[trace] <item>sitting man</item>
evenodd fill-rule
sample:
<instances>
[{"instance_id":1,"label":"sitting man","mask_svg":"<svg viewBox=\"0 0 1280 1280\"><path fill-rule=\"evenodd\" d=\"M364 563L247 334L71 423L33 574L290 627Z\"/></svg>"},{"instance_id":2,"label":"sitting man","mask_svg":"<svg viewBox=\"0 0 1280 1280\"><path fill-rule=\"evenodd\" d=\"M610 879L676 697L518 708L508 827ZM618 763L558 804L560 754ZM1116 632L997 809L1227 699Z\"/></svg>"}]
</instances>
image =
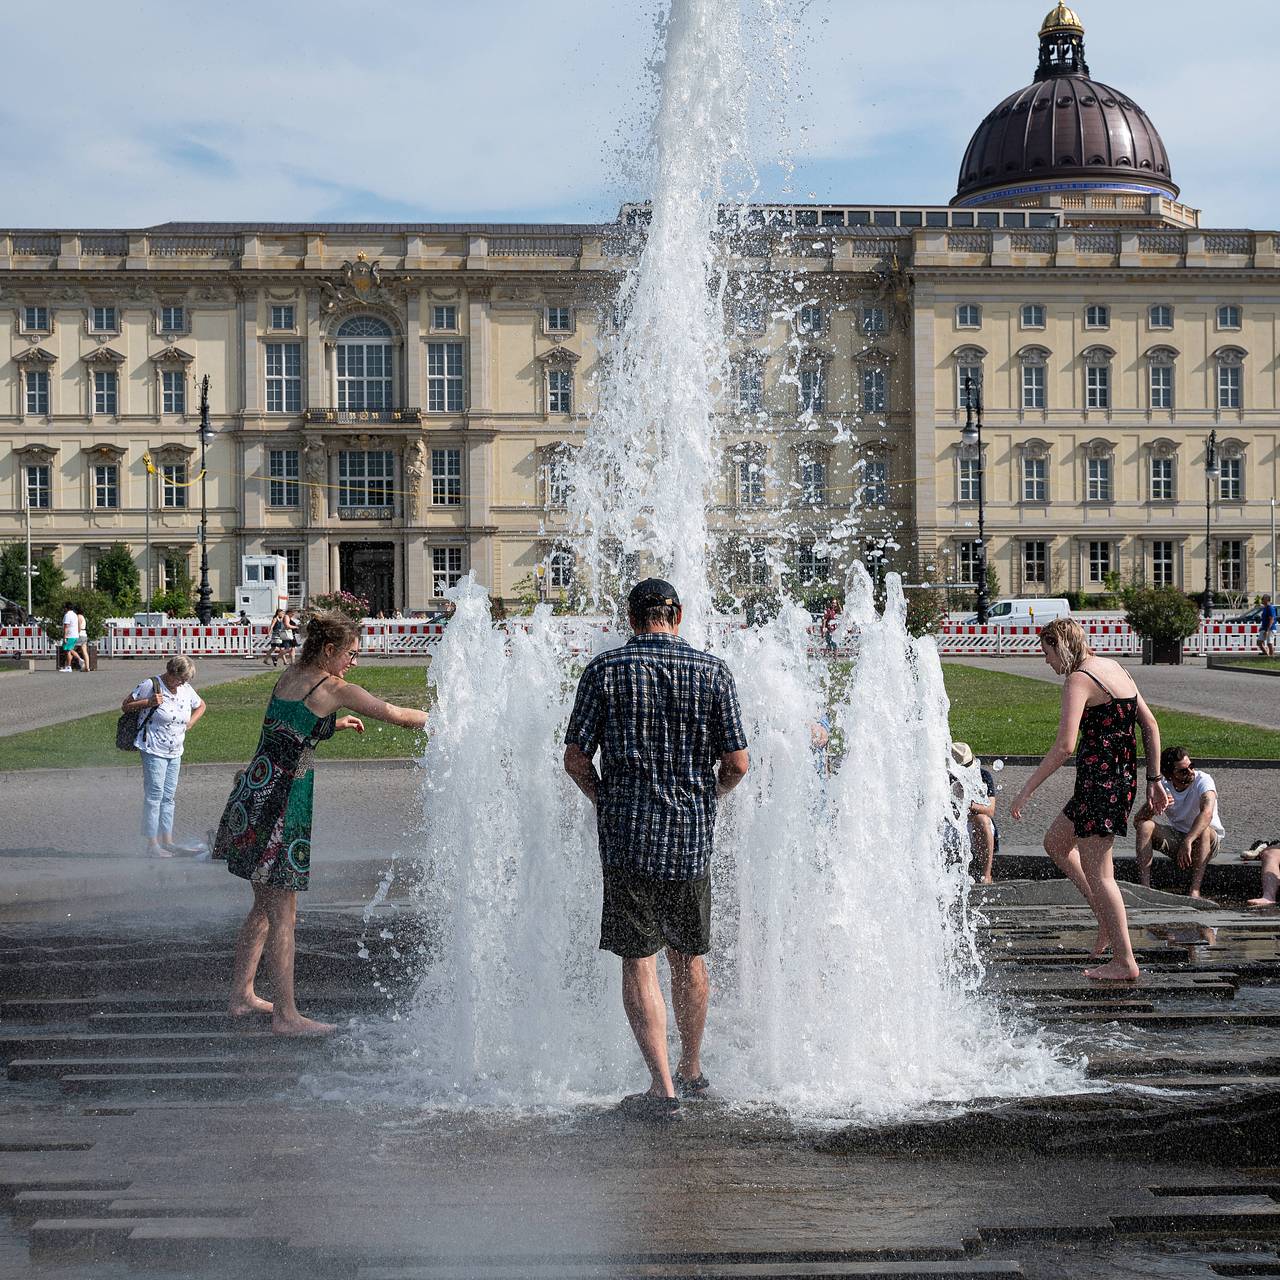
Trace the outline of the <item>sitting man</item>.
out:
<instances>
[{"instance_id":1,"label":"sitting man","mask_svg":"<svg viewBox=\"0 0 1280 1280\"><path fill-rule=\"evenodd\" d=\"M980 774L987 798L985 802L971 801L969 808L969 830L973 860L981 866L981 884L993 884L993 856L999 849L999 831L995 821L997 789L993 773L980 765ZM969 768L976 760L970 745L963 742L953 742L952 747L953 760L962 768Z\"/></svg>"},{"instance_id":2,"label":"sitting man","mask_svg":"<svg viewBox=\"0 0 1280 1280\"><path fill-rule=\"evenodd\" d=\"M1141 882L1150 887L1153 851L1175 859L1180 867L1191 871L1189 897L1200 898L1205 869L1220 847L1225 833L1218 811L1216 786L1210 775L1193 767L1186 749L1180 746L1170 746L1161 752L1161 778L1171 800L1170 806L1156 819L1145 804L1135 819L1136 852Z\"/></svg>"}]
</instances>

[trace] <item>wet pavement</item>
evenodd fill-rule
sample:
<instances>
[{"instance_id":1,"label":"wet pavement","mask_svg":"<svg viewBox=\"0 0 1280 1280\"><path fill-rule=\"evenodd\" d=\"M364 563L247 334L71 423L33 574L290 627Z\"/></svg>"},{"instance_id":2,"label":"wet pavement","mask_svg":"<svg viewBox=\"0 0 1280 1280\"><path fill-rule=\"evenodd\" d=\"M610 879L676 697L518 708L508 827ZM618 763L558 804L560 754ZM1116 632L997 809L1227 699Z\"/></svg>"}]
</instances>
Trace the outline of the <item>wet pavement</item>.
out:
<instances>
[{"instance_id":1,"label":"wet pavement","mask_svg":"<svg viewBox=\"0 0 1280 1280\"><path fill-rule=\"evenodd\" d=\"M689 1107L683 1124L655 1132L598 1105L535 1115L430 1111L405 1100L360 1101L349 1042L280 1042L261 1026L228 1025L219 1004L234 917L228 910L6 925L0 940L0 1056L8 1065L0 1096L0 1199L11 1224L0 1236L0 1267L38 1264L47 1280L261 1274L357 1280L410 1280L414 1277L865 1276L1197 1277L1280 1274L1280 1159L1274 1158L1280 1097L1280 922L1126 887L1144 977L1136 984L1100 989L1080 977L1090 922L1067 885L1013 884L982 892L989 988L1011 1019L1036 1021L1064 1053L1089 1057L1089 1086L1067 1097L939 1108L889 1129L796 1124L777 1110L711 1102ZM313 1007L364 1026L391 1016L386 947L354 902L308 905L300 926L299 983ZM325 1101L337 1073L348 1085L343 1101Z\"/></svg>"}]
</instances>

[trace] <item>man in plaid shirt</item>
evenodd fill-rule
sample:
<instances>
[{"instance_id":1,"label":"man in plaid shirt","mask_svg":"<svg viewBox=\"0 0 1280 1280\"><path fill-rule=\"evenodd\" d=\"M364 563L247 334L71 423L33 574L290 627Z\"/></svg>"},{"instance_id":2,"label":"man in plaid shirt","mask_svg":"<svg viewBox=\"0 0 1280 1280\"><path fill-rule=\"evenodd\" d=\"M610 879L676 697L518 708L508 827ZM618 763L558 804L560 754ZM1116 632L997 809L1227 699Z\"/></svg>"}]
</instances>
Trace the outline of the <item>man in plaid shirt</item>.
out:
<instances>
[{"instance_id":1,"label":"man in plaid shirt","mask_svg":"<svg viewBox=\"0 0 1280 1280\"><path fill-rule=\"evenodd\" d=\"M652 1078L650 1091L623 1099L623 1109L645 1120L678 1119L680 1097L699 1097L710 1088L699 1059L710 989L704 957L710 946L710 863L718 797L725 795L746 776L748 757L734 680L723 660L692 648L677 635L683 612L675 587L662 579L647 579L631 590L628 603L633 636L625 646L594 658L582 675L566 735L565 769L595 806L604 885L600 947L623 958L623 1006ZM666 1005L658 982L656 955L665 947L671 971L673 1002L682 1055L673 1077L668 1065ZM592 759L601 749L601 771L598 775Z\"/></svg>"}]
</instances>

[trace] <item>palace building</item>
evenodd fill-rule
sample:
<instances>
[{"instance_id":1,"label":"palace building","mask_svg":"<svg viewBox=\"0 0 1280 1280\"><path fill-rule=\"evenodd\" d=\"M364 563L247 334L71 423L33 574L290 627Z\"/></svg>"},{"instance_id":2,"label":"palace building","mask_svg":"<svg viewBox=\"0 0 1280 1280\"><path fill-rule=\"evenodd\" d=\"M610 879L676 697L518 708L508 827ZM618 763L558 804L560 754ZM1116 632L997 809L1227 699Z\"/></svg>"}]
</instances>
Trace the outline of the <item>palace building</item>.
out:
<instances>
[{"instance_id":1,"label":"palace building","mask_svg":"<svg viewBox=\"0 0 1280 1280\"><path fill-rule=\"evenodd\" d=\"M962 444L965 378L982 387L987 550L1007 593L1101 590L1110 574L1200 590L1207 562L1220 590L1267 590L1273 569L1268 520L1280 473L1280 246L1275 232L1206 229L1181 196L1156 126L1126 94L1090 78L1080 19L1061 4L1044 21L1034 82L999 103L973 134L950 206L795 205L754 207L740 241L753 273L803 287L803 304L786 309L741 296L726 309L735 352L724 414L724 470L711 518L736 587L764 587L777 578L819 590L852 554L868 555L915 581L973 581L979 459ZM576 567L564 534L567 458L590 420L598 343L614 325L610 296L644 226L643 206L625 206L615 225L167 224L140 230L0 230L0 543L22 538L29 517L34 554L53 554L73 582L92 583L97 559L114 542L128 543L155 590L197 566L201 485L206 489L213 598L231 601L243 553L284 555L294 599L341 587L368 595L373 611L428 609L468 570L506 601L568 589ZM209 375L212 436L202 478L198 384ZM1205 464L1211 431L1219 468L1206 496Z\"/></svg>"}]
</instances>

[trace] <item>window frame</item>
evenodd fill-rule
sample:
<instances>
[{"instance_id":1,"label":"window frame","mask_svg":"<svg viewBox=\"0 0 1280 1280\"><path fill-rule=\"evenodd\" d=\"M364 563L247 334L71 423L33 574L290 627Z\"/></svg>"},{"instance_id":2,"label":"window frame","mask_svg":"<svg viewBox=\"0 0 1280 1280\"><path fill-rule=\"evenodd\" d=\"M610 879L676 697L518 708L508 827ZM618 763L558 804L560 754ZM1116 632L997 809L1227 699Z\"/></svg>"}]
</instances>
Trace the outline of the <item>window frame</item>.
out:
<instances>
[{"instance_id":1,"label":"window frame","mask_svg":"<svg viewBox=\"0 0 1280 1280\"><path fill-rule=\"evenodd\" d=\"M796 332L805 336L812 336L824 334L828 328L827 309L819 303L808 303L801 306L796 313Z\"/></svg>"},{"instance_id":2,"label":"window frame","mask_svg":"<svg viewBox=\"0 0 1280 1280\"><path fill-rule=\"evenodd\" d=\"M764 407L764 360L751 356L744 356L735 361L733 368L735 410L740 413L760 413Z\"/></svg>"},{"instance_id":3,"label":"window frame","mask_svg":"<svg viewBox=\"0 0 1280 1280\"><path fill-rule=\"evenodd\" d=\"M93 464L92 480L93 484L93 510L120 510L120 464L116 462L97 462ZM113 501L102 501L104 495L109 496Z\"/></svg>"},{"instance_id":4,"label":"window frame","mask_svg":"<svg viewBox=\"0 0 1280 1280\"><path fill-rule=\"evenodd\" d=\"M346 317L333 334L335 407L340 412L379 412L394 409L397 405L397 376L394 329L378 315L359 314ZM362 321L371 328L376 324L377 332L358 332L354 327Z\"/></svg>"},{"instance_id":5,"label":"window frame","mask_svg":"<svg viewBox=\"0 0 1280 1280\"><path fill-rule=\"evenodd\" d=\"M812 507L826 507L829 503L828 458L814 454L807 454L800 457L798 466L801 500L806 505Z\"/></svg>"},{"instance_id":6,"label":"window frame","mask_svg":"<svg viewBox=\"0 0 1280 1280\"><path fill-rule=\"evenodd\" d=\"M395 509L395 455L391 449L348 449L338 449L337 504L339 511L366 508ZM352 459L360 457L363 474L352 474ZM372 474L370 458L379 458L380 474ZM362 493L363 497L358 500L351 500Z\"/></svg>"},{"instance_id":7,"label":"window frame","mask_svg":"<svg viewBox=\"0 0 1280 1280\"><path fill-rule=\"evenodd\" d=\"M1097 452L1086 456L1085 489L1085 503L1104 505L1114 503L1115 496L1114 454Z\"/></svg>"},{"instance_id":8,"label":"window frame","mask_svg":"<svg viewBox=\"0 0 1280 1280\"><path fill-rule=\"evenodd\" d=\"M186 416L186 369L160 369L161 413L177 416Z\"/></svg>"},{"instance_id":9,"label":"window frame","mask_svg":"<svg viewBox=\"0 0 1280 1280\"><path fill-rule=\"evenodd\" d=\"M732 460L733 492L734 506L740 509L758 509L766 504L766 469L763 452L759 449L749 449L743 451Z\"/></svg>"},{"instance_id":10,"label":"window frame","mask_svg":"<svg viewBox=\"0 0 1280 1280\"><path fill-rule=\"evenodd\" d=\"M1111 326L1111 308L1109 304L1095 304L1086 304L1084 315L1084 329L1091 331L1102 331L1109 330Z\"/></svg>"},{"instance_id":11,"label":"window frame","mask_svg":"<svg viewBox=\"0 0 1280 1280\"><path fill-rule=\"evenodd\" d=\"M1149 408L1153 411L1167 412L1175 409L1175 365L1170 361L1150 361L1148 365L1148 392ZM1168 385L1157 386L1158 379Z\"/></svg>"},{"instance_id":12,"label":"window frame","mask_svg":"<svg viewBox=\"0 0 1280 1280\"><path fill-rule=\"evenodd\" d=\"M300 414L303 410L304 365L301 342L266 342L264 354L265 381L264 386L264 412L275 414ZM278 370L273 373L273 361L278 356ZM273 408L273 389L279 404ZM291 356L295 362L290 372Z\"/></svg>"},{"instance_id":13,"label":"window frame","mask_svg":"<svg viewBox=\"0 0 1280 1280\"><path fill-rule=\"evenodd\" d=\"M1106 577L1115 572L1115 543L1108 539L1089 539L1086 546L1087 580L1090 585L1105 585ZM1105 549L1105 556L1095 556L1095 549ZM1105 568L1101 567L1105 558Z\"/></svg>"},{"instance_id":14,"label":"window frame","mask_svg":"<svg viewBox=\"0 0 1280 1280\"><path fill-rule=\"evenodd\" d=\"M954 315L954 323L957 330L971 331L981 329L982 325L982 308L980 304L966 302L956 304Z\"/></svg>"},{"instance_id":15,"label":"window frame","mask_svg":"<svg viewBox=\"0 0 1280 1280\"><path fill-rule=\"evenodd\" d=\"M1023 584L1043 585L1047 587L1049 582L1049 543L1047 539L1023 539L1021 563L1022 580ZM1029 570L1034 561L1038 566L1038 576L1034 576ZM1038 548L1038 555L1032 555L1032 548Z\"/></svg>"},{"instance_id":16,"label":"window frame","mask_svg":"<svg viewBox=\"0 0 1280 1280\"><path fill-rule=\"evenodd\" d=\"M1111 365L1109 360L1087 363L1085 367L1085 410L1095 412L1111 411Z\"/></svg>"},{"instance_id":17,"label":"window frame","mask_svg":"<svg viewBox=\"0 0 1280 1280\"><path fill-rule=\"evenodd\" d=\"M157 316L157 334L183 334L187 332L187 309L185 304L163 303L158 307ZM173 320L173 312L177 312L177 323L167 323L166 320Z\"/></svg>"},{"instance_id":18,"label":"window frame","mask_svg":"<svg viewBox=\"0 0 1280 1280\"><path fill-rule=\"evenodd\" d=\"M297 333L296 303L273 303L269 304L267 331L271 333ZM278 323L277 320L287 320L287 323Z\"/></svg>"},{"instance_id":19,"label":"window frame","mask_svg":"<svg viewBox=\"0 0 1280 1280\"><path fill-rule=\"evenodd\" d=\"M462 503L462 448L453 446L441 445L432 447L430 460L431 490L431 507L460 507Z\"/></svg>"},{"instance_id":20,"label":"window frame","mask_svg":"<svg viewBox=\"0 0 1280 1280\"><path fill-rule=\"evenodd\" d=\"M436 333L459 333L458 316L458 305L454 303L433 303L432 308L429 332ZM451 313L452 318L451 323L441 324L440 320L442 311Z\"/></svg>"},{"instance_id":21,"label":"window frame","mask_svg":"<svg viewBox=\"0 0 1280 1280\"><path fill-rule=\"evenodd\" d=\"M888 307L878 304L869 304L862 307L859 319L859 329L862 336L867 338L882 337L889 333L891 325Z\"/></svg>"},{"instance_id":22,"label":"window frame","mask_svg":"<svg viewBox=\"0 0 1280 1280\"><path fill-rule=\"evenodd\" d=\"M1243 329L1243 307L1239 304L1228 303L1218 305L1216 309L1216 330L1223 332L1237 332Z\"/></svg>"},{"instance_id":23,"label":"window frame","mask_svg":"<svg viewBox=\"0 0 1280 1280\"><path fill-rule=\"evenodd\" d=\"M1175 503L1177 499L1176 472L1176 459L1171 452L1153 452L1148 459L1148 498L1151 503ZM1158 469L1168 474L1157 475Z\"/></svg>"},{"instance_id":24,"label":"window frame","mask_svg":"<svg viewBox=\"0 0 1280 1280\"><path fill-rule=\"evenodd\" d=\"M267 506L272 509L295 509L300 507L301 479L301 449L281 446L268 448L267 469L268 488Z\"/></svg>"},{"instance_id":25,"label":"window frame","mask_svg":"<svg viewBox=\"0 0 1280 1280\"><path fill-rule=\"evenodd\" d=\"M24 407L24 416L49 417L51 413L52 380L49 369L25 368L23 372L22 403ZM32 378L39 380L37 388L33 388ZM42 399L44 407L39 407ZM35 403L33 406L33 390Z\"/></svg>"},{"instance_id":26,"label":"window frame","mask_svg":"<svg viewBox=\"0 0 1280 1280\"><path fill-rule=\"evenodd\" d=\"M1039 451L1035 452L1023 450L1020 480L1021 503L1028 505L1047 505L1049 498L1049 460L1047 454ZM1030 471L1033 466L1038 468L1039 474L1034 476Z\"/></svg>"},{"instance_id":27,"label":"window frame","mask_svg":"<svg viewBox=\"0 0 1280 1280\"><path fill-rule=\"evenodd\" d=\"M432 599L444 599L446 591L456 585L464 574L463 563L463 547L445 544L430 547Z\"/></svg>"},{"instance_id":28,"label":"window frame","mask_svg":"<svg viewBox=\"0 0 1280 1280\"><path fill-rule=\"evenodd\" d=\"M44 511L52 510L52 464L48 462L27 462L22 463L23 471L22 482L25 504L30 510ZM33 492L38 500L42 496L44 501L32 501Z\"/></svg>"},{"instance_id":29,"label":"window frame","mask_svg":"<svg viewBox=\"0 0 1280 1280\"><path fill-rule=\"evenodd\" d=\"M19 331L24 334L48 335L52 333L52 309L46 304L25 304L21 306ZM29 319L29 314L34 312L38 314L43 313L44 325L33 325Z\"/></svg>"},{"instance_id":30,"label":"window frame","mask_svg":"<svg viewBox=\"0 0 1280 1280\"><path fill-rule=\"evenodd\" d=\"M1174 309L1172 304L1151 304L1148 308L1148 331L1171 331L1174 327ZM1156 317L1157 311L1167 313L1167 319L1159 322Z\"/></svg>"},{"instance_id":31,"label":"window frame","mask_svg":"<svg viewBox=\"0 0 1280 1280\"><path fill-rule=\"evenodd\" d=\"M575 396L574 371L571 367L555 367L547 366L545 378L548 414L559 413L570 415L574 412L573 405Z\"/></svg>"},{"instance_id":32,"label":"window frame","mask_svg":"<svg viewBox=\"0 0 1280 1280\"><path fill-rule=\"evenodd\" d=\"M1243 365L1239 362L1220 359L1216 360L1215 385L1215 408L1219 411L1240 411L1243 407Z\"/></svg>"},{"instance_id":33,"label":"window frame","mask_svg":"<svg viewBox=\"0 0 1280 1280\"><path fill-rule=\"evenodd\" d=\"M162 510L186 510L190 508L188 483L190 478L188 464L185 459L180 461L162 462L159 468L160 474L160 506Z\"/></svg>"},{"instance_id":34,"label":"window frame","mask_svg":"<svg viewBox=\"0 0 1280 1280\"><path fill-rule=\"evenodd\" d=\"M810 360L802 364L798 372L797 407L800 414L823 414L827 412L826 377L826 369L823 362Z\"/></svg>"},{"instance_id":35,"label":"window frame","mask_svg":"<svg viewBox=\"0 0 1280 1280\"><path fill-rule=\"evenodd\" d=\"M448 340L427 342L427 413L460 414L466 411L466 363L464 345L461 341Z\"/></svg>"},{"instance_id":36,"label":"window frame","mask_svg":"<svg viewBox=\"0 0 1280 1280\"><path fill-rule=\"evenodd\" d=\"M1243 451L1236 449L1229 450L1224 447L1219 457L1219 473L1217 487L1217 501L1235 503L1245 501L1245 459Z\"/></svg>"},{"instance_id":37,"label":"window frame","mask_svg":"<svg viewBox=\"0 0 1280 1280\"><path fill-rule=\"evenodd\" d=\"M1152 539L1150 545L1152 573L1152 585L1156 587L1165 586L1176 586L1177 572L1177 548L1175 539ZM1167 576L1164 575L1165 558L1157 554L1157 549L1168 547Z\"/></svg>"},{"instance_id":38,"label":"window frame","mask_svg":"<svg viewBox=\"0 0 1280 1280\"><path fill-rule=\"evenodd\" d=\"M861 474L860 497L862 503L868 506L885 507L889 506L889 466L887 458L880 456L864 457Z\"/></svg>"},{"instance_id":39,"label":"window frame","mask_svg":"<svg viewBox=\"0 0 1280 1280\"><path fill-rule=\"evenodd\" d=\"M1029 303L1023 303L1020 309L1020 329L1031 331L1044 331L1047 327L1047 308L1045 304ZM1027 317L1029 312L1033 314L1031 318ZM1034 318L1037 312L1039 319Z\"/></svg>"},{"instance_id":40,"label":"window frame","mask_svg":"<svg viewBox=\"0 0 1280 1280\"><path fill-rule=\"evenodd\" d=\"M88 309L87 326L88 332L92 334L120 334L120 321L119 308L113 304L91 304ZM98 324L100 312L103 320L110 318L110 325Z\"/></svg>"},{"instance_id":41,"label":"window frame","mask_svg":"<svg viewBox=\"0 0 1280 1280\"><path fill-rule=\"evenodd\" d=\"M1246 590L1247 549L1245 538L1217 538L1215 542L1215 560L1217 568L1214 575L1217 591L1238 593ZM1233 565L1235 571L1229 581L1227 571L1229 565ZM1228 557L1227 548L1236 548L1236 555Z\"/></svg>"},{"instance_id":42,"label":"window frame","mask_svg":"<svg viewBox=\"0 0 1280 1280\"><path fill-rule=\"evenodd\" d=\"M543 310L544 334L562 336L576 332L576 321L575 308L570 304L546 304ZM553 316L557 321L564 319L564 324L552 324Z\"/></svg>"},{"instance_id":43,"label":"window frame","mask_svg":"<svg viewBox=\"0 0 1280 1280\"><path fill-rule=\"evenodd\" d=\"M981 462L975 449L971 455L962 451L957 458L957 503L977 505L979 499L978 494L983 480Z\"/></svg>"},{"instance_id":44,"label":"window frame","mask_svg":"<svg viewBox=\"0 0 1280 1280\"><path fill-rule=\"evenodd\" d=\"M877 364L863 365L860 374L861 402L861 410L864 415L870 413L889 414L889 381L887 367Z\"/></svg>"},{"instance_id":45,"label":"window frame","mask_svg":"<svg viewBox=\"0 0 1280 1280\"><path fill-rule=\"evenodd\" d=\"M101 416L112 417L119 416L119 373L115 368L107 369L93 368L91 381L92 401L92 416Z\"/></svg>"}]
</instances>

